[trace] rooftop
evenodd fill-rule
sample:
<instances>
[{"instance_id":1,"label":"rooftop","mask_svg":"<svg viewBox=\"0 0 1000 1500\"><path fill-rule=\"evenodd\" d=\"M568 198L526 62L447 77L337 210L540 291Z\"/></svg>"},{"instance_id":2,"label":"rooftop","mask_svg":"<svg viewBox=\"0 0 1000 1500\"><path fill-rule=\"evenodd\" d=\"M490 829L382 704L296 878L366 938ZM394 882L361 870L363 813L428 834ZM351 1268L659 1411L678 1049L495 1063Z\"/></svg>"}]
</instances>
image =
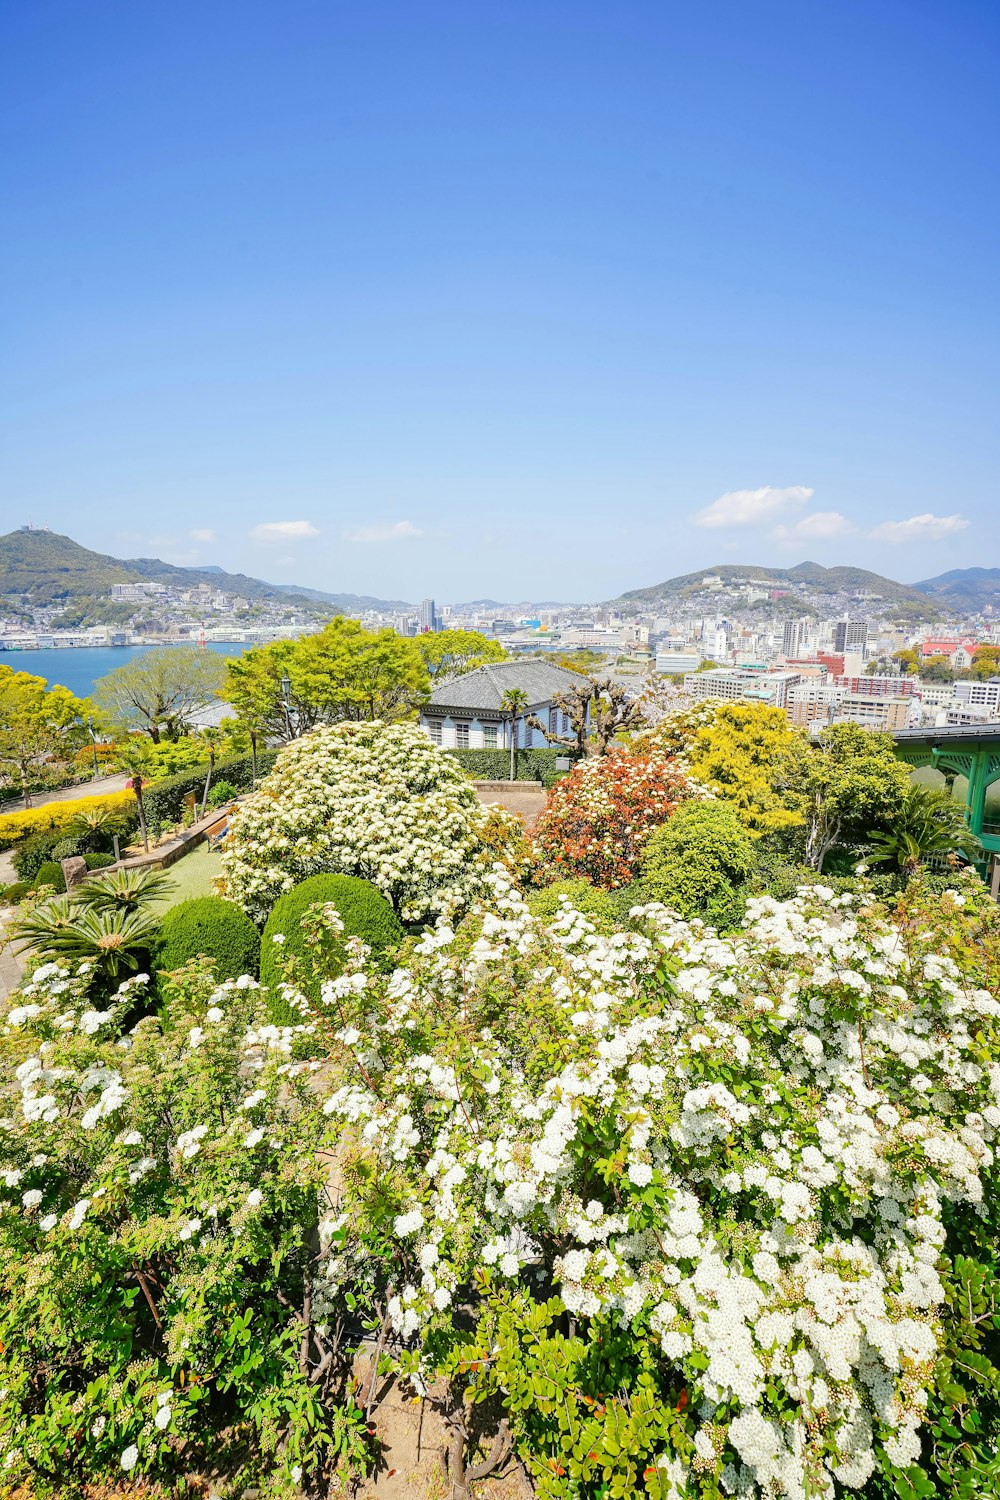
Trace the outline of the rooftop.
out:
<instances>
[{"instance_id":1,"label":"rooftop","mask_svg":"<svg viewBox=\"0 0 1000 1500\"><path fill-rule=\"evenodd\" d=\"M544 661L516 660L489 664L458 676L453 676L435 685L426 708L442 710L453 708L499 712L504 695L511 690L519 690L525 693L530 709L548 702L557 694L579 687L589 680L583 675Z\"/></svg>"}]
</instances>

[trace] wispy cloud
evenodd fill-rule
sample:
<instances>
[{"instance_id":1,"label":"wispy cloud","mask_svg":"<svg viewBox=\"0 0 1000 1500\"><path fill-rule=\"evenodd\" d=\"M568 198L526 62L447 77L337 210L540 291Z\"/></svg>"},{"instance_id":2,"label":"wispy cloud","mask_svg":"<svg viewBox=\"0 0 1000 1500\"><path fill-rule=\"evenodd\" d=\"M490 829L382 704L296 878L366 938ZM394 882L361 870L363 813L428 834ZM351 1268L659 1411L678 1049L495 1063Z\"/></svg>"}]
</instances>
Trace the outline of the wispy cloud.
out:
<instances>
[{"instance_id":1,"label":"wispy cloud","mask_svg":"<svg viewBox=\"0 0 1000 1500\"><path fill-rule=\"evenodd\" d=\"M210 543L216 541L216 533L213 529L204 528L191 530L189 534L194 541L204 543Z\"/></svg>"},{"instance_id":2,"label":"wispy cloud","mask_svg":"<svg viewBox=\"0 0 1000 1500\"><path fill-rule=\"evenodd\" d=\"M403 520L393 523L380 524L344 531L345 539L352 542L371 543L384 543L421 537L423 532L409 521Z\"/></svg>"},{"instance_id":3,"label":"wispy cloud","mask_svg":"<svg viewBox=\"0 0 1000 1500\"><path fill-rule=\"evenodd\" d=\"M880 524L869 534L870 539L897 544L938 540L968 528L970 522L959 514L937 516L931 513L926 513L898 521L888 521Z\"/></svg>"},{"instance_id":4,"label":"wispy cloud","mask_svg":"<svg viewBox=\"0 0 1000 1500\"><path fill-rule=\"evenodd\" d=\"M269 544L287 543L288 541L315 537L320 534L318 529L307 520L296 520L261 523L252 528L250 535L253 540L260 543Z\"/></svg>"},{"instance_id":5,"label":"wispy cloud","mask_svg":"<svg viewBox=\"0 0 1000 1500\"><path fill-rule=\"evenodd\" d=\"M813 489L801 486L781 487L765 486L760 488L727 492L691 517L695 525L709 529L719 529L740 526L752 526L764 524L808 502L814 493Z\"/></svg>"},{"instance_id":6,"label":"wispy cloud","mask_svg":"<svg viewBox=\"0 0 1000 1500\"><path fill-rule=\"evenodd\" d=\"M835 539L853 534L858 528L848 517L837 511L817 511L802 518L791 526L780 525L774 528L771 534L775 540L794 545L802 541Z\"/></svg>"}]
</instances>

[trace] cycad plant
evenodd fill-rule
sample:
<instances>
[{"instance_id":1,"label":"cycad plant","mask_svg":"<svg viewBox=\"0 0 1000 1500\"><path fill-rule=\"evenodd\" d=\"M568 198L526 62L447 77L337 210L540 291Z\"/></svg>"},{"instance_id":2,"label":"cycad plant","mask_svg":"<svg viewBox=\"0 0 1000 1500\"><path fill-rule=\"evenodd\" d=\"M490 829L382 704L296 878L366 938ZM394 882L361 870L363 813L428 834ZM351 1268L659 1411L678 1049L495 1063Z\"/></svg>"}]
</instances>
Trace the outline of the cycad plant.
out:
<instances>
[{"instance_id":1,"label":"cycad plant","mask_svg":"<svg viewBox=\"0 0 1000 1500\"><path fill-rule=\"evenodd\" d=\"M154 903L170 889L172 884L170 876L160 870L138 868L114 870L93 875L77 888L79 902L93 909L119 911L126 914L139 912Z\"/></svg>"},{"instance_id":2,"label":"cycad plant","mask_svg":"<svg viewBox=\"0 0 1000 1500\"><path fill-rule=\"evenodd\" d=\"M900 871L908 881L925 860L957 854L972 860L981 849L981 844L966 824L964 806L946 792L917 784L910 786L905 792L896 817L888 830L869 834L872 849L867 862L888 864Z\"/></svg>"},{"instance_id":3,"label":"cycad plant","mask_svg":"<svg viewBox=\"0 0 1000 1500\"><path fill-rule=\"evenodd\" d=\"M119 812L107 807L98 806L78 812L66 829L66 836L78 839L86 850L97 851L111 850L114 836L123 833L125 828L125 820Z\"/></svg>"},{"instance_id":4,"label":"cycad plant","mask_svg":"<svg viewBox=\"0 0 1000 1500\"><path fill-rule=\"evenodd\" d=\"M151 940L158 926L158 917L153 913L113 907L99 909L67 895L39 903L21 916L12 929L13 939L19 946L45 960L66 961L75 965L90 961L100 979L113 982L125 972L135 972L145 957Z\"/></svg>"}]
</instances>

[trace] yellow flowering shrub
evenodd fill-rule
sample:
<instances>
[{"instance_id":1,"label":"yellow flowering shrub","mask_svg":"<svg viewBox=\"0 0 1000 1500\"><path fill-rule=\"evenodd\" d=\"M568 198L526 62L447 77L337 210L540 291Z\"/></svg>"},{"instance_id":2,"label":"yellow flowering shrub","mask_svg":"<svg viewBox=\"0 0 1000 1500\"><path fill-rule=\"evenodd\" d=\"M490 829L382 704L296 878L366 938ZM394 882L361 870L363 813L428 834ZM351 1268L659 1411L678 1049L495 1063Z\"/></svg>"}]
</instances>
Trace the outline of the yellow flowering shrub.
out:
<instances>
[{"instance_id":1,"label":"yellow flowering shrub","mask_svg":"<svg viewBox=\"0 0 1000 1500\"><path fill-rule=\"evenodd\" d=\"M0 815L0 849L10 848L31 834L65 828L80 814L102 807L112 811L130 811L135 805L135 798L131 790L50 803L38 807Z\"/></svg>"}]
</instances>

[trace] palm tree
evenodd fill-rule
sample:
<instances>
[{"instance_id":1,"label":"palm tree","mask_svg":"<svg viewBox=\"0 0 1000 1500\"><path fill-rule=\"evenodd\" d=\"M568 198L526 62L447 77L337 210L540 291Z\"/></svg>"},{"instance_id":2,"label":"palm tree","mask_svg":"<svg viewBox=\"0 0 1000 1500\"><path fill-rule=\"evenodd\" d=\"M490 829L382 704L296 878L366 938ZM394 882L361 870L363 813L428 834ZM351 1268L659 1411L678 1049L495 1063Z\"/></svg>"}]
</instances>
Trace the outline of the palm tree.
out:
<instances>
[{"instance_id":1,"label":"palm tree","mask_svg":"<svg viewBox=\"0 0 1000 1500\"><path fill-rule=\"evenodd\" d=\"M510 731L510 780L515 781L516 726L528 707L528 699L526 693L520 688L509 688L503 695L500 706L501 713L508 715Z\"/></svg>"},{"instance_id":2,"label":"palm tree","mask_svg":"<svg viewBox=\"0 0 1000 1500\"><path fill-rule=\"evenodd\" d=\"M63 960L77 964L88 960L101 978L113 982L123 970L137 970L159 925L159 918L153 913L110 908L100 909L79 903L71 896L40 903L18 919L13 929L13 936L22 948L48 960Z\"/></svg>"},{"instance_id":3,"label":"palm tree","mask_svg":"<svg viewBox=\"0 0 1000 1500\"><path fill-rule=\"evenodd\" d=\"M958 854L972 860L982 845L968 827L963 806L945 791L917 784L910 786L904 794L900 809L888 831L870 833L869 837L874 849L867 862L892 864L909 879L925 860Z\"/></svg>"}]
</instances>

